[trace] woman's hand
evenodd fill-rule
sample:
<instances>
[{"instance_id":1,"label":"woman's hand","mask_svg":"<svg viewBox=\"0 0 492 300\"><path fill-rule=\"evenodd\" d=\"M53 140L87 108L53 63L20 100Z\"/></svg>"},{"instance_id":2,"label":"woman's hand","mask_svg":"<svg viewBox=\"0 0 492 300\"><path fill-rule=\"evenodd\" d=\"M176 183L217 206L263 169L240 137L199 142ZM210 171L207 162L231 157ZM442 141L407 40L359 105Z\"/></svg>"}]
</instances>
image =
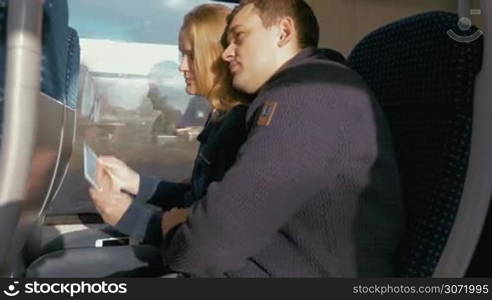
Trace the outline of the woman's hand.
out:
<instances>
[{"instance_id":1,"label":"woman's hand","mask_svg":"<svg viewBox=\"0 0 492 300\"><path fill-rule=\"evenodd\" d=\"M116 184L114 179L102 165L98 163L96 169L97 177L96 182L100 189L90 188L89 192L95 206L105 222L110 225L115 226L120 220L131 204L132 200L130 196L122 192L120 185Z\"/></svg>"},{"instance_id":2,"label":"woman's hand","mask_svg":"<svg viewBox=\"0 0 492 300\"><path fill-rule=\"evenodd\" d=\"M140 175L129 167L124 162L113 156L100 156L98 159L98 165L105 169L110 176L111 180L112 180L111 185L116 186L125 191L131 194L135 195L138 193L140 181Z\"/></svg>"},{"instance_id":3,"label":"woman's hand","mask_svg":"<svg viewBox=\"0 0 492 300\"><path fill-rule=\"evenodd\" d=\"M93 202L97 210L100 214L105 223L114 226L119 222L124 214L128 209L132 202L131 196L122 192L114 191L106 189L102 189L98 190L94 188L90 188L89 192Z\"/></svg>"}]
</instances>

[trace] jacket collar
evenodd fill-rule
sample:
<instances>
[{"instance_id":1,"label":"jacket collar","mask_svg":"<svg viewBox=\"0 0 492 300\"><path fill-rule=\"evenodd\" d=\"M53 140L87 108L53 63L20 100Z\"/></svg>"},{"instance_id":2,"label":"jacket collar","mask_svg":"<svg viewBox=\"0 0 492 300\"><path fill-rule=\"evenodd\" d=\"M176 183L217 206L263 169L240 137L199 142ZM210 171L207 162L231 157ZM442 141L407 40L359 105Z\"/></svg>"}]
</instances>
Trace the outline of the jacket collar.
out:
<instances>
[{"instance_id":1,"label":"jacket collar","mask_svg":"<svg viewBox=\"0 0 492 300\"><path fill-rule=\"evenodd\" d=\"M334 50L330 49L321 49L313 47L308 47L298 52L293 58L292 58L285 63L274 73L270 79L266 81L264 85L259 89L258 94L273 80L274 80L279 73L291 67L296 66L302 63L307 59L312 57L324 60L329 60L333 61L337 63L345 64L345 59L342 54Z\"/></svg>"}]
</instances>

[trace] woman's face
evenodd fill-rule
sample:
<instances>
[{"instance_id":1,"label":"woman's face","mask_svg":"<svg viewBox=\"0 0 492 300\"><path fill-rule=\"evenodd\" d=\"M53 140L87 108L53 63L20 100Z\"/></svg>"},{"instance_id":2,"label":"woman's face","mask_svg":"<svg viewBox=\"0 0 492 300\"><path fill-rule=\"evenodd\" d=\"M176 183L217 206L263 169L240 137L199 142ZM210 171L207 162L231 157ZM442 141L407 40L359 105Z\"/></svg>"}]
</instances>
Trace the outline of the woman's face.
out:
<instances>
[{"instance_id":1,"label":"woman's face","mask_svg":"<svg viewBox=\"0 0 492 300\"><path fill-rule=\"evenodd\" d=\"M193 69L194 61L194 55L191 42L189 38L181 30L179 37L179 47L182 57L181 62L179 67L179 71L183 73L186 84L186 93L194 95L197 93L197 87L195 78L195 74Z\"/></svg>"}]
</instances>

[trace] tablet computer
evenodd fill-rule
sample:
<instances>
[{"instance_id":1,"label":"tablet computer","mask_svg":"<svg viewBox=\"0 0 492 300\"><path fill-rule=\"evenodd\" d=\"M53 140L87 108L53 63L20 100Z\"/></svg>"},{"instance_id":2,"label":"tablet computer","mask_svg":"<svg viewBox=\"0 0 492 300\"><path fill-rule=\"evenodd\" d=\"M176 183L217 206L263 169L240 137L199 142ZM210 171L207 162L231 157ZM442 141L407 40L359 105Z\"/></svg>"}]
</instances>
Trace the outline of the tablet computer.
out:
<instances>
[{"instance_id":1,"label":"tablet computer","mask_svg":"<svg viewBox=\"0 0 492 300\"><path fill-rule=\"evenodd\" d=\"M84 175L86 179L94 188L99 189L101 188L96 183L97 181L96 170L97 160L98 158L94 151L86 144L84 142L83 146L84 156Z\"/></svg>"}]
</instances>

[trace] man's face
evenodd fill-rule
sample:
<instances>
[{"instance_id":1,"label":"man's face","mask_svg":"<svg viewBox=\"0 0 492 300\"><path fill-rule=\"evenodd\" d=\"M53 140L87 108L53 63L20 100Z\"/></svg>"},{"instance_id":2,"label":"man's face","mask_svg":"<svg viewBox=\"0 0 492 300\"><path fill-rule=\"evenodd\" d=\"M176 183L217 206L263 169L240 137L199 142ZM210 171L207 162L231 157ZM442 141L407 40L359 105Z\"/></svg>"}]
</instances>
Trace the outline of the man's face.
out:
<instances>
[{"instance_id":1,"label":"man's face","mask_svg":"<svg viewBox=\"0 0 492 300\"><path fill-rule=\"evenodd\" d=\"M166 101L166 97L161 96L161 94L158 87L153 84L149 84L149 90L147 96L150 100L152 104L153 109L156 110L161 110L164 106L165 108Z\"/></svg>"},{"instance_id":2,"label":"man's face","mask_svg":"<svg viewBox=\"0 0 492 300\"><path fill-rule=\"evenodd\" d=\"M269 28L265 27L254 5L249 4L239 11L230 24L227 34L228 47L224 51L222 58L229 63L229 68L233 78L233 84L235 88L249 94L255 94L263 85L278 69L278 43L280 32L279 27L274 25Z\"/></svg>"},{"instance_id":3,"label":"man's face","mask_svg":"<svg viewBox=\"0 0 492 300\"><path fill-rule=\"evenodd\" d=\"M149 84L149 88L147 96L153 103L160 95L160 94L159 90L157 86L153 84Z\"/></svg>"}]
</instances>

